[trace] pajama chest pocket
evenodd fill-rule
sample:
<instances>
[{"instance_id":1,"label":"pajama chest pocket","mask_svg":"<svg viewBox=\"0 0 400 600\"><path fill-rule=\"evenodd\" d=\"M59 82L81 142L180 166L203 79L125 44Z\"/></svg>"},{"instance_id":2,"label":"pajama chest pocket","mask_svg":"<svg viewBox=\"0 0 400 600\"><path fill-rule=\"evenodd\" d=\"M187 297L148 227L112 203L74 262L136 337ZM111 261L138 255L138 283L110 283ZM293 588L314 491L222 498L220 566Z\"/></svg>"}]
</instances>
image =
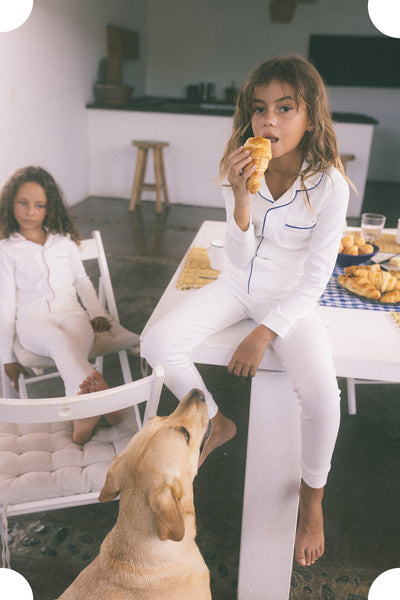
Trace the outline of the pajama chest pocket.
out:
<instances>
[{"instance_id":1,"label":"pajama chest pocket","mask_svg":"<svg viewBox=\"0 0 400 600\"><path fill-rule=\"evenodd\" d=\"M59 249L54 254L55 259L57 268L61 270L66 269L68 269L70 264L70 255L68 251Z\"/></svg>"},{"instance_id":2,"label":"pajama chest pocket","mask_svg":"<svg viewBox=\"0 0 400 600\"><path fill-rule=\"evenodd\" d=\"M54 252L52 257L49 257L49 277L50 285L56 289L65 288L73 284L74 276L72 268L70 253L66 250L59 248Z\"/></svg>"},{"instance_id":3,"label":"pajama chest pocket","mask_svg":"<svg viewBox=\"0 0 400 600\"><path fill-rule=\"evenodd\" d=\"M291 219L289 220L285 224L282 234L282 242L285 247L293 249L307 247L312 235L312 233L316 225L316 221L303 221Z\"/></svg>"}]
</instances>

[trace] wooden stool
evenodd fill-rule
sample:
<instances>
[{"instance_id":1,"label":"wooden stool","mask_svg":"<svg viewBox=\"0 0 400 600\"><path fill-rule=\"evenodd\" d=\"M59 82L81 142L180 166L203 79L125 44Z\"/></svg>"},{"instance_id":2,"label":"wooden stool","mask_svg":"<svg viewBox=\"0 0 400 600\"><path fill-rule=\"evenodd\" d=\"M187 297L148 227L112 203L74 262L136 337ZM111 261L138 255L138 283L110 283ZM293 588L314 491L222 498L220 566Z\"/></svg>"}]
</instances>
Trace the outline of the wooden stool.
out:
<instances>
[{"instance_id":1,"label":"wooden stool","mask_svg":"<svg viewBox=\"0 0 400 600\"><path fill-rule=\"evenodd\" d=\"M140 204L142 190L156 190L156 209L157 213L162 213L162 207L161 190L164 194L165 207L170 205L166 183L162 148L169 146L169 142L133 141L132 145L138 148L138 153L134 180L132 192L129 206L129 210L134 210L136 204ZM146 172L148 149L153 150L154 156L154 161L155 183L145 183L144 179Z\"/></svg>"}]
</instances>

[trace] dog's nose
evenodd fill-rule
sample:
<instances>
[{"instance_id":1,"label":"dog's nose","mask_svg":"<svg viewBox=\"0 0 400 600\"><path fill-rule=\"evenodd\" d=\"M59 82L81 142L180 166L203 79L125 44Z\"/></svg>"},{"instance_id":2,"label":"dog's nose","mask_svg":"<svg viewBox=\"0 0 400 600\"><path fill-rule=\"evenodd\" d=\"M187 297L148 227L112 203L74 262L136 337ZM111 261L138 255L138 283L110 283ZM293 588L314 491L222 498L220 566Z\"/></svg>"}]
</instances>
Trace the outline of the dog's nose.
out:
<instances>
[{"instance_id":1,"label":"dog's nose","mask_svg":"<svg viewBox=\"0 0 400 600\"><path fill-rule=\"evenodd\" d=\"M197 388L193 388L189 393L189 398L192 398L197 397L201 402L205 402L205 396L203 392L201 390Z\"/></svg>"}]
</instances>

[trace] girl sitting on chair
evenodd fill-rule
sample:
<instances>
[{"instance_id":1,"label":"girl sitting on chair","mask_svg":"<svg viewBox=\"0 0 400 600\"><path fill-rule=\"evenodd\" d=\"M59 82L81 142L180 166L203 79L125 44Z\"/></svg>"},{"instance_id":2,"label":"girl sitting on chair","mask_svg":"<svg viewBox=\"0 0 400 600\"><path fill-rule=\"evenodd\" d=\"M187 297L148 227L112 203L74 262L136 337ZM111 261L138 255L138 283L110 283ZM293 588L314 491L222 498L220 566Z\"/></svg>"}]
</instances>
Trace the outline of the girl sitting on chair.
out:
<instances>
[{"instance_id":1,"label":"girl sitting on chair","mask_svg":"<svg viewBox=\"0 0 400 600\"><path fill-rule=\"evenodd\" d=\"M26 373L22 365L15 361L13 346L15 330L23 347L30 351L53 359L63 380L67 397L78 394L81 382L94 370L88 359L94 341L94 333L110 330L110 323L82 263L78 247L80 237L69 214L60 189L52 176L40 167L27 166L15 172L6 183L1 193L0 201L0 357L7 375L13 382L17 391L19 373ZM100 417L96 416L74 421L73 441L82 444L89 439ZM112 424L119 422L121 417L118 411L104 416ZM78 303L77 292L87 311Z\"/></svg>"}]
</instances>

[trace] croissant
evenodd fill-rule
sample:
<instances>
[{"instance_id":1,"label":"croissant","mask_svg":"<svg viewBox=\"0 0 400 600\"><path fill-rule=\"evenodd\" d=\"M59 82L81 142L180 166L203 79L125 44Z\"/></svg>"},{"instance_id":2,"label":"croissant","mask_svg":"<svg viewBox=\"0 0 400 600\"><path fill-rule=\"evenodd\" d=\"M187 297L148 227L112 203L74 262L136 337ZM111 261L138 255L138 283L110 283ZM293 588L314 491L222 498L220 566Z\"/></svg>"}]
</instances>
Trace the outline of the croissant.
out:
<instances>
[{"instance_id":1,"label":"croissant","mask_svg":"<svg viewBox=\"0 0 400 600\"><path fill-rule=\"evenodd\" d=\"M352 247L354 244L354 239L352 235L346 235L348 236L344 236L341 240L341 242L344 248Z\"/></svg>"},{"instance_id":2,"label":"croissant","mask_svg":"<svg viewBox=\"0 0 400 600\"><path fill-rule=\"evenodd\" d=\"M392 291L385 294L381 297L380 302L385 303L392 304L400 302L400 290L394 290L396 291Z\"/></svg>"},{"instance_id":3,"label":"croissant","mask_svg":"<svg viewBox=\"0 0 400 600\"><path fill-rule=\"evenodd\" d=\"M356 236L358 237L354 237L354 244L359 247L363 246L366 243L364 238L360 236Z\"/></svg>"},{"instance_id":4,"label":"croissant","mask_svg":"<svg viewBox=\"0 0 400 600\"><path fill-rule=\"evenodd\" d=\"M400 278L400 271L394 271L390 270L389 272L395 279L399 280Z\"/></svg>"},{"instance_id":5,"label":"croissant","mask_svg":"<svg viewBox=\"0 0 400 600\"><path fill-rule=\"evenodd\" d=\"M345 246L342 251L342 253L347 255L358 256L359 252L359 248L357 246L353 245L354 246Z\"/></svg>"},{"instance_id":6,"label":"croissant","mask_svg":"<svg viewBox=\"0 0 400 600\"><path fill-rule=\"evenodd\" d=\"M354 293L365 297L370 299L379 300L381 296L381 294L367 278L363 277L348 277L345 275L338 275L338 282L345 288Z\"/></svg>"},{"instance_id":7,"label":"croissant","mask_svg":"<svg viewBox=\"0 0 400 600\"><path fill-rule=\"evenodd\" d=\"M347 276L352 277L358 277L365 274L366 271L380 271L380 265L378 264L374 264L372 265L354 265L347 267L345 267L344 271Z\"/></svg>"},{"instance_id":8,"label":"croissant","mask_svg":"<svg viewBox=\"0 0 400 600\"><path fill-rule=\"evenodd\" d=\"M389 272L380 270L381 271L373 271L371 270L366 272L366 276L371 283L382 293L391 292L395 290L400 290L400 282L392 276Z\"/></svg>"},{"instance_id":9,"label":"croissant","mask_svg":"<svg viewBox=\"0 0 400 600\"><path fill-rule=\"evenodd\" d=\"M249 178L246 185L251 194L254 194L258 192L262 179L272 157L271 146L270 140L259 136L248 138L243 147L251 152L252 162L245 166L243 170L245 173L251 166L255 165L256 169Z\"/></svg>"},{"instance_id":10,"label":"croissant","mask_svg":"<svg viewBox=\"0 0 400 600\"><path fill-rule=\"evenodd\" d=\"M374 248L372 244L366 243L358 247L359 253L361 255L366 255L370 254L374 252Z\"/></svg>"}]
</instances>

